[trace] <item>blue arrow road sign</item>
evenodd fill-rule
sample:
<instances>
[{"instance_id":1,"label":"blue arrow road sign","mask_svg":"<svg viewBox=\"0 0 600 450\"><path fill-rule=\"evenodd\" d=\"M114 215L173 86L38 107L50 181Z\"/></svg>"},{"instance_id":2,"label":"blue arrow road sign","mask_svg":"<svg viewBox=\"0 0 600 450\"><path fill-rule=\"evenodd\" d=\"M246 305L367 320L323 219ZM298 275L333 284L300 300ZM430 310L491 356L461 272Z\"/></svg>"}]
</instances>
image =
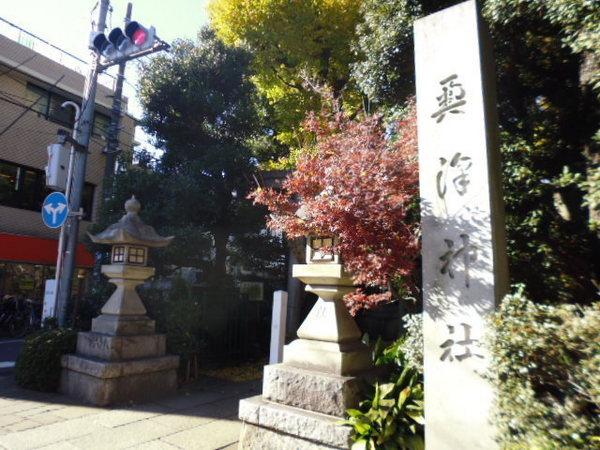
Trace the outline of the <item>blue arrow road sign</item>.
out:
<instances>
[{"instance_id":1,"label":"blue arrow road sign","mask_svg":"<svg viewBox=\"0 0 600 450\"><path fill-rule=\"evenodd\" d=\"M42 210L42 217L44 224L50 228L58 228L62 226L67 219L69 210L66 196L60 192L53 192L46 197L43 203Z\"/></svg>"}]
</instances>

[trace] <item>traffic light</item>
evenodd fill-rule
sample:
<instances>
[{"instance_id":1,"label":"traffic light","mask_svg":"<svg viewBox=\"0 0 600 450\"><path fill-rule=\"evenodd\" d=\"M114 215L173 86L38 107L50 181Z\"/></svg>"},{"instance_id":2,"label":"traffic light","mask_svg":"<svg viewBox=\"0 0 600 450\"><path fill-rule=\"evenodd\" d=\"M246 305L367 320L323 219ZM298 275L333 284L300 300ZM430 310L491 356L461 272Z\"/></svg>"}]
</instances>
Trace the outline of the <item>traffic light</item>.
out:
<instances>
[{"instance_id":1,"label":"traffic light","mask_svg":"<svg viewBox=\"0 0 600 450\"><path fill-rule=\"evenodd\" d=\"M111 62L130 55L153 48L158 39L154 27L147 28L135 21L131 21L125 28L125 32L120 28L115 28L109 33L107 38L103 33L94 33L91 40L90 48L94 50L104 57L106 62Z\"/></svg>"},{"instance_id":2,"label":"traffic light","mask_svg":"<svg viewBox=\"0 0 600 450\"><path fill-rule=\"evenodd\" d=\"M113 46L117 52L122 52L126 50L131 43L119 27L112 29L108 36L108 40Z\"/></svg>"},{"instance_id":3,"label":"traffic light","mask_svg":"<svg viewBox=\"0 0 600 450\"><path fill-rule=\"evenodd\" d=\"M144 50L151 48L154 44L156 40L155 32L155 28L151 27L148 29L144 27L136 21L132 21L126 26L125 33L128 38L133 45L138 48L138 52Z\"/></svg>"},{"instance_id":4,"label":"traffic light","mask_svg":"<svg viewBox=\"0 0 600 450\"><path fill-rule=\"evenodd\" d=\"M90 48L95 50L107 59L113 57L115 52L115 48L106 37L103 33L93 33L92 36Z\"/></svg>"}]
</instances>

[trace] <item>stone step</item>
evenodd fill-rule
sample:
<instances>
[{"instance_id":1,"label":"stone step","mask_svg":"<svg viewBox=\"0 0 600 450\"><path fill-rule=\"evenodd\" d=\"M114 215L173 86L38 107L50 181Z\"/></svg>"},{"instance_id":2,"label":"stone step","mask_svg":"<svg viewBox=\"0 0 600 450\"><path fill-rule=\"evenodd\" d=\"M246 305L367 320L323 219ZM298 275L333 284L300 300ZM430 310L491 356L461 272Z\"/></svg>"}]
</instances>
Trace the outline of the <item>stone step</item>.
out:
<instances>
[{"instance_id":1,"label":"stone step","mask_svg":"<svg viewBox=\"0 0 600 450\"><path fill-rule=\"evenodd\" d=\"M64 355L62 361L63 369L61 375L60 392L71 395L93 404L101 406L149 401L175 392L177 387L177 370L179 357L175 356L167 356L118 362L111 362L74 355Z\"/></svg>"},{"instance_id":2,"label":"stone step","mask_svg":"<svg viewBox=\"0 0 600 450\"><path fill-rule=\"evenodd\" d=\"M163 356L166 351L166 336L161 334L139 335L123 335L117 336L93 332L78 332L77 349L77 355L88 356L113 361Z\"/></svg>"},{"instance_id":3,"label":"stone step","mask_svg":"<svg viewBox=\"0 0 600 450\"><path fill-rule=\"evenodd\" d=\"M179 357L174 355L169 355L157 357L131 360L117 361L107 361L96 358L73 354L69 354L62 357L62 367L69 370L82 373L99 378L115 378L138 374L157 372L173 369L177 369L179 362Z\"/></svg>"},{"instance_id":4,"label":"stone step","mask_svg":"<svg viewBox=\"0 0 600 450\"><path fill-rule=\"evenodd\" d=\"M309 411L268 401L260 396L240 400L239 418L244 421L244 425L250 424L243 432L241 443L241 448L282 449L281 442L286 441L295 441L293 448L319 448L348 449L351 445L352 428L338 424L341 418L333 416ZM292 449L292 443L285 446Z\"/></svg>"},{"instance_id":5,"label":"stone step","mask_svg":"<svg viewBox=\"0 0 600 450\"><path fill-rule=\"evenodd\" d=\"M347 408L356 408L360 400L360 387L363 382L359 377L345 376L293 367L286 364L273 364L264 367L263 390L263 396L265 400L296 407L301 409L343 418Z\"/></svg>"}]
</instances>

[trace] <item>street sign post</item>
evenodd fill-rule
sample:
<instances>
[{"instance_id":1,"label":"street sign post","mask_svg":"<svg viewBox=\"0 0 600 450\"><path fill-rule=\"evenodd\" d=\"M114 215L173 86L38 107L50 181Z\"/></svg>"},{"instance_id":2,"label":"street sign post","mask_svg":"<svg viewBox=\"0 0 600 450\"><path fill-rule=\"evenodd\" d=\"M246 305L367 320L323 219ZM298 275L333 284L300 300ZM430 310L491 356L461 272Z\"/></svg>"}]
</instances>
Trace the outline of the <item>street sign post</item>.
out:
<instances>
[{"instance_id":1,"label":"street sign post","mask_svg":"<svg viewBox=\"0 0 600 450\"><path fill-rule=\"evenodd\" d=\"M68 202L66 196L60 192L53 192L47 196L43 203L42 210L42 218L45 225L50 228L60 228L65 222L69 213Z\"/></svg>"}]
</instances>

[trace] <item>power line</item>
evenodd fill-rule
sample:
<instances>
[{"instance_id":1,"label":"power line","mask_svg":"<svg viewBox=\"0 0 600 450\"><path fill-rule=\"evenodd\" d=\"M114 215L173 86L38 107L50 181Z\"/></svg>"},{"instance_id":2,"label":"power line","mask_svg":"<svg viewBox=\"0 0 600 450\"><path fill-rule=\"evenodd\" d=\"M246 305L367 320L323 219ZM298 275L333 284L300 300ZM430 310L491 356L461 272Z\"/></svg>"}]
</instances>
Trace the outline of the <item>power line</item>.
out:
<instances>
[{"instance_id":1,"label":"power line","mask_svg":"<svg viewBox=\"0 0 600 450\"><path fill-rule=\"evenodd\" d=\"M5 102L22 108L26 110L36 113L33 109L34 104L25 104L15 100L8 98L3 97L5 96L12 96L20 98L27 101L32 101L30 99L23 97L1 90L0 91L0 100ZM92 140L97 144L102 146L106 146L106 142L102 141L102 139L92 135ZM124 129L119 130L119 134L124 134L129 136L135 139L135 134L128 131ZM134 148L134 144L129 144L119 139L119 145L128 148ZM39 132L37 130L22 128L16 128L23 131ZM49 134L53 135L56 133L51 133L47 132L39 131L40 134ZM48 117L44 119L49 120Z\"/></svg>"},{"instance_id":2,"label":"power line","mask_svg":"<svg viewBox=\"0 0 600 450\"><path fill-rule=\"evenodd\" d=\"M84 65L88 66L88 61L85 60L55 45L46 40L11 22L0 16L0 21L1 21L16 29L25 34L62 53ZM101 74L109 77L116 81L116 76L106 72ZM29 61L27 60L20 64L19 63L19 67ZM30 58L31 60L39 54L37 53Z\"/></svg>"},{"instance_id":3,"label":"power line","mask_svg":"<svg viewBox=\"0 0 600 450\"><path fill-rule=\"evenodd\" d=\"M12 71L17 69L25 64L30 61L37 57L37 54L34 54L17 65L15 66L10 66L10 64L5 64L9 66L9 70L6 71L1 74L0 75L1 76L2 76L6 75Z\"/></svg>"},{"instance_id":4,"label":"power line","mask_svg":"<svg viewBox=\"0 0 600 450\"><path fill-rule=\"evenodd\" d=\"M39 96L37 100L34 102L12 121L5 129L0 132L0 137L6 133L8 131L29 111L45 96ZM59 77L52 87L53 88L65 77L64 73L61 77Z\"/></svg>"}]
</instances>

